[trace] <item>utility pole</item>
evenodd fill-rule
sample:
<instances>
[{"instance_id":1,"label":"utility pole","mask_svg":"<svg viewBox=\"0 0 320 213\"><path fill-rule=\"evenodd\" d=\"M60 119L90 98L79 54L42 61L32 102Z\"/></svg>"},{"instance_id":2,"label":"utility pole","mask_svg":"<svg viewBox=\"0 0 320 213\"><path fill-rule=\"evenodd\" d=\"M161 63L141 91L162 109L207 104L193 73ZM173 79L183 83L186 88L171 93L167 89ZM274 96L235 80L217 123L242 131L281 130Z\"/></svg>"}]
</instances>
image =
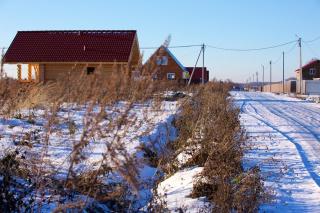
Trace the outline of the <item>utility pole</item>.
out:
<instances>
[{"instance_id":1,"label":"utility pole","mask_svg":"<svg viewBox=\"0 0 320 213\"><path fill-rule=\"evenodd\" d=\"M254 80L255 82L254 78L255 80L254 75L253 73L252 75L252 82L251 80L252 84L252 88L254 91L255 86L254 85Z\"/></svg>"},{"instance_id":2,"label":"utility pole","mask_svg":"<svg viewBox=\"0 0 320 213\"><path fill-rule=\"evenodd\" d=\"M270 93L272 90L272 61L270 61L270 83L269 81L270 85Z\"/></svg>"},{"instance_id":3,"label":"utility pole","mask_svg":"<svg viewBox=\"0 0 320 213\"><path fill-rule=\"evenodd\" d=\"M265 83L264 76L264 65L262 65L262 90L264 93L264 87Z\"/></svg>"},{"instance_id":4,"label":"utility pole","mask_svg":"<svg viewBox=\"0 0 320 213\"><path fill-rule=\"evenodd\" d=\"M283 83L282 81L283 91L284 94L285 92L285 79L284 75L285 69L285 64L284 59L285 61L284 54L285 54L283 50L282 56L283 54L283 71L282 75L283 73L282 79Z\"/></svg>"},{"instance_id":5,"label":"utility pole","mask_svg":"<svg viewBox=\"0 0 320 213\"><path fill-rule=\"evenodd\" d=\"M256 78L257 90L259 87L259 83L258 76L258 72L256 72Z\"/></svg>"},{"instance_id":6,"label":"utility pole","mask_svg":"<svg viewBox=\"0 0 320 213\"><path fill-rule=\"evenodd\" d=\"M191 83L195 70L197 66L199 60L201 56L202 50L203 52L203 47L201 47L200 51L195 64L193 69L189 78L188 85L188 87Z\"/></svg>"},{"instance_id":7,"label":"utility pole","mask_svg":"<svg viewBox=\"0 0 320 213\"><path fill-rule=\"evenodd\" d=\"M246 81L246 86L249 91L248 87L249 89L248 84L248 78Z\"/></svg>"},{"instance_id":8,"label":"utility pole","mask_svg":"<svg viewBox=\"0 0 320 213\"><path fill-rule=\"evenodd\" d=\"M302 40L299 36L298 43L300 52L299 56L300 54L300 73L299 71L300 77L300 83L299 81L300 89L300 95L302 92L302 76L303 78L302 71L302 46L301 42Z\"/></svg>"},{"instance_id":9,"label":"utility pole","mask_svg":"<svg viewBox=\"0 0 320 213\"><path fill-rule=\"evenodd\" d=\"M202 84L206 83L205 82L204 78L205 76L204 63L205 65L205 44L202 45L203 56L202 71Z\"/></svg>"}]
</instances>

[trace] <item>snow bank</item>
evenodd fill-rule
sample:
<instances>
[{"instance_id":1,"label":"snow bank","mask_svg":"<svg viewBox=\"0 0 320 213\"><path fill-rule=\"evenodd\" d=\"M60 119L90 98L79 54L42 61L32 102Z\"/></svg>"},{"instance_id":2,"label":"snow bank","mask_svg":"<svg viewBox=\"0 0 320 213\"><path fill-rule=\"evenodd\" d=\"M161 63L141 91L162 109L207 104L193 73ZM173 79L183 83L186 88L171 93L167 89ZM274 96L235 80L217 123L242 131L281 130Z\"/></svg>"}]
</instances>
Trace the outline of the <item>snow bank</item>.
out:
<instances>
[{"instance_id":1,"label":"snow bank","mask_svg":"<svg viewBox=\"0 0 320 213\"><path fill-rule=\"evenodd\" d=\"M165 202L166 202L167 206L170 211L175 212L180 209L184 212L202 212L209 211L207 207L211 204L207 202L205 198L198 198L194 199L190 197L193 188L193 184L196 177L203 169L203 167L193 167L195 168L190 168L178 171L173 175L159 184L158 187L158 193L163 196Z\"/></svg>"}]
</instances>

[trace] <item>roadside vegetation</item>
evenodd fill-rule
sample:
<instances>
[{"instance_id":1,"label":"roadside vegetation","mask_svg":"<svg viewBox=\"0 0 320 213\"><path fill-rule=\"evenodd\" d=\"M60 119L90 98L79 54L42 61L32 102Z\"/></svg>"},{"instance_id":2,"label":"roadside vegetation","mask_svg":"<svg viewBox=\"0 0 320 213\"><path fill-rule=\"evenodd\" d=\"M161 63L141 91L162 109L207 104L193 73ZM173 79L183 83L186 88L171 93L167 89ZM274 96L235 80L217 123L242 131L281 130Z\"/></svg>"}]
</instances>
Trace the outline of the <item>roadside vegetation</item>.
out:
<instances>
[{"instance_id":1,"label":"roadside vegetation","mask_svg":"<svg viewBox=\"0 0 320 213\"><path fill-rule=\"evenodd\" d=\"M229 96L229 92L232 85L231 82L211 82L203 86L195 86L189 91L193 95L183 100L181 107L181 112L178 116L175 123L179 133L177 140L172 145L171 149L173 154L168 164L167 174L172 174L182 169L198 167L203 168L201 173L196 176L191 195L192 198L205 197L212 205L206 205L199 211L206 212L257 212L261 204L270 201L270 194L263 184L263 179L258 166L253 167L245 170L243 166L243 155L252 147L247 142L245 131L240 125L239 116L239 109L235 107L232 100ZM180 160L182 155L183 161Z\"/></svg>"},{"instance_id":2,"label":"roadside vegetation","mask_svg":"<svg viewBox=\"0 0 320 213\"><path fill-rule=\"evenodd\" d=\"M4 138L8 146L1 152L0 169L0 208L1 212L82 210L103 212L107 211L126 212L142 211L153 212L168 212L165 197L157 193L157 184L179 170L196 166L204 168L196 180L191 196L195 198L205 196L212 204L203 211L224 212L256 212L266 196L258 166L244 171L242 164L242 158L247 148L245 134L239 123L239 111L234 106L229 96L230 82L211 82L203 86L193 86L187 89L172 83L151 80L151 74L134 81L125 68L116 68L113 75L107 79L98 71L92 75L73 78L66 76L60 81L36 85L21 84L11 79L2 79L0 83L0 104L1 124L8 129L0 138ZM179 113L170 117L169 121L158 128L154 117L162 117L165 100L179 105ZM177 162L176 157L183 152L189 158L183 163ZM127 147L139 143L134 152ZM144 171L152 171L148 178L144 178ZM172 136L173 124L177 132L176 136ZM64 150L60 152L53 152L54 148ZM118 78L120 72L124 78Z\"/></svg>"},{"instance_id":3,"label":"roadside vegetation","mask_svg":"<svg viewBox=\"0 0 320 213\"><path fill-rule=\"evenodd\" d=\"M195 119L198 124L193 130L190 139L195 138L195 134L200 134L200 140L195 141L200 148L191 159L188 163L199 165L204 167L193 190L193 196L206 196L213 204L213 211L226 212L234 211L241 212L257 212L259 207L267 196L258 167L251 168L245 171L242 165L245 151L250 148L246 142L245 133L240 125L239 116L239 109L234 106L229 96L229 91L232 85L228 84L207 85L207 87L201 88L198 94L195 98L194 102L198 103L198 110L193 111L201 114Z\"/></svg>"},{"instance_id":4,"label":"roadside vegetation","mask_svg":"<svg viewBox=\"0 0 320 213\"><path fill-rule=\"evenodd\" d=\"M141 140L151 134L157 124L155 117L160 119L163 108L161 94L168 90L172 90L173 84L162 82L153 83L148 75L134 81L128 73L128 69L117 67L111 76L103 76L98 69L93 75L85 75L72 79L70 73L59 81L36 85L32 84L22 84L13 79L5 78L0 81L0 104L1 124L6 130L1 132L2 146L0 168L0 175L1 195L0 208L1 212L52 210L58 211L87 209L91 211L132 211L142 208L149 198L145 197L142 203L140 192L150 184L139 176L144 165L143 160L140 156L143 151L136 152L133 148L128 148L132 144L139 144ZM61 148L61 152L54 151ZM154 141L161 140L155 137Z\"/></svg>"}]
</instances>

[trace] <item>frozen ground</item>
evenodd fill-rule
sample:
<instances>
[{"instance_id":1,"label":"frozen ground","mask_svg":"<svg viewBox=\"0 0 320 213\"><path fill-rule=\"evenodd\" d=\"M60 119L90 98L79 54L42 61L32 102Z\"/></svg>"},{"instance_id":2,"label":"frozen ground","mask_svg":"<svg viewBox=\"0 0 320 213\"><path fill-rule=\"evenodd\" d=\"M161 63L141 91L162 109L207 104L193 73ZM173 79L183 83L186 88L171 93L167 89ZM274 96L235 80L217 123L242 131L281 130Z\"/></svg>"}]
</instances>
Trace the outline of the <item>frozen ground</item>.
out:
<instances>
[{"instance_id":1,"label":"frozen ground","mask_svg":"<svg viewBox=\"0 0 320 213\"><path fill-rule=\"evenodd\" d=\"M193 188L194 180L198 174L202 171L203 167L192 167L194 168L189 168L181 170L159 184L158 189L158 193L163 196L165 201L166 201L167 207L171 212L178 212L181 210L188 213L195 212L210 212L209 208L210 206L209 202L207 202L205 198L198 198L194 199L190 197Z\"/></svg>"},{"instance_id":2,"label":"frozen ground","mask_svg":"<svg viewBox=\"0 0 320 213\"><path fill-rule=\"evenodd\" d=\"M250 139L254 146L253 150L247 152L245 165L250 166L256 164L260 165L263 173L266 177L265 184L274 190L276 199L274 203L268 204L261 207L261 211L274 212L320 212L320 108L317 104L288 97L275 95L270 93L240 92L233 92L232 95L236 103L241 109L241 121L247 132Z\"/></svg>"},{"instance_id":3,"label":"frozen ground","mask_svg":"<svg viewBox=\"0 0 320 213\"><path fill-rule=\"evenodd\" d=\"M172 121L178 109L179 105L177 101L163 101L159 107L154 107L153 102L142 104L136 104L127 112L127 102L121 102L112 107L105 108L106 117L98 124L103 128L113 128L113 126L108 126L110 119L116 119L119 114L125 113L131 122L128 124L124 124L122 128L116 131L105 130L109 135L102 137L97 133L90 137L88 146L84 149L85 158L81 164L77 166L81 172L94 169L98 167L98 162L102 160L103 153L108 153L106 146L113 142L115 135L121 137L121 141L129 155L136 156L141 162L139 174L139 180L141 181L140 196L140 205L144 206L151 195L150 188L154 180L157 169L148 165L142 160L143 156L139 148L140 144L146 144L155 141L160 149L166 142L175 141L176 131L172 125ZM70 157L72 154L73 146L80 141L83 134L84 125L90 121L90 116L87 116L88 110L86 106L73 106L63 105L59 111L57 117L59 121L50 135L48 142L48 149L44 158L47 166L57 171L57 178L65 178L67 174L70 164ZM45 146L43 140L46 132L45 127L47 123L44 110L39 109L31 110L34 117L32 123L28 118L29 111L21 111L19 116L15 118L0 119L0 159L9 150L14 150L17 148L27 153L27 156L37 157L41 158ZM74 134L70 135L67 122L69 117L75 124ZM20 141L29 140L33 141L27 145L22 145ZM96 114L100 111L99 107L95 107L91 113ZM115 175L115 179L119 182L119 177Z\"/></svg>"}]
</instances>

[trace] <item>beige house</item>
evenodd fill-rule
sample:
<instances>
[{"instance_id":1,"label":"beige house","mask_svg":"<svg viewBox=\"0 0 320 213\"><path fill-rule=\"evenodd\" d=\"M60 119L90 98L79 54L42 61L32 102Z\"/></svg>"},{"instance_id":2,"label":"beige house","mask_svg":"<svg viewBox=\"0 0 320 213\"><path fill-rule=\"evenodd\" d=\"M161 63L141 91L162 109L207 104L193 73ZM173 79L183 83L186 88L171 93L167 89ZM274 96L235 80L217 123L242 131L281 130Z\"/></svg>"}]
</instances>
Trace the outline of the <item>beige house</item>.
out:
<instances>
[{"instance_id":1,"label":"beige house","mask_svg":"<svg viewBox=\"0 0 320 213\"><path fill-rule=\"evenodd\" d=\"M19 31L15 37L4 57L4 63L9 64L17 64L17 75L20 82L44 82L53 80L57 80L67 74L71 74L74 77L80 76L81 73L90 74L99 68L103 74L108 75L113 71L115 66L128 68L131 71L136 69L138 65L140 57L139 45L136 31L100 30L89 31ZM27 78L22 79L22 72L27 72Z\"/></svg>"}]
</instances>

